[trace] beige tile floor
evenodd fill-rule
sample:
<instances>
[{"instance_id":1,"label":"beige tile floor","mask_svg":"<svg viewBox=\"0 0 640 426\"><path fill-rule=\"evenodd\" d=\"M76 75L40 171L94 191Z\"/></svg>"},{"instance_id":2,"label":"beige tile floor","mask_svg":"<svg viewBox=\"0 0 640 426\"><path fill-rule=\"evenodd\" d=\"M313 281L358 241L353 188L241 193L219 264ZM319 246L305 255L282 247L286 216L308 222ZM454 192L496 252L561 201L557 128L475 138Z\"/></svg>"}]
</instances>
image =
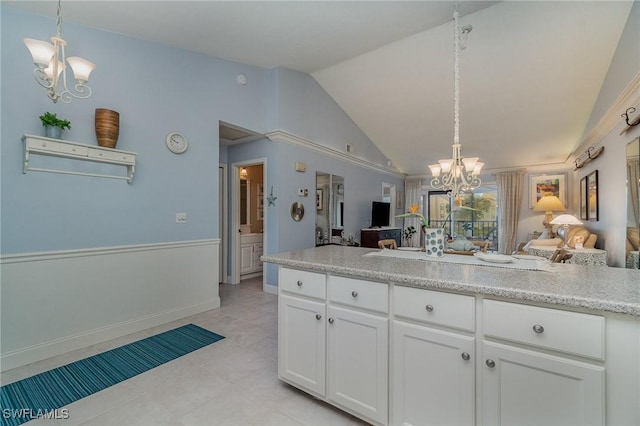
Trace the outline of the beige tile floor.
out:
<instances>
[{"instance_id":1,"label":"beige tile floor","mask_svg":"<svg viewBox=\"0 0 640 426\"><path fill-rule=\"evenodd\" d=\"M221 308L45 360L2 373L2 384L21 379L184 324L192 323L226 336L222 340L78 401L67 406L69 418L64 420L33 419L28 425L177 425L262 425L287 426L364 425L365 423L277 380L277 296L262 292L262 276L234 285L220 285Z\"/></svg>"}]
</instances>

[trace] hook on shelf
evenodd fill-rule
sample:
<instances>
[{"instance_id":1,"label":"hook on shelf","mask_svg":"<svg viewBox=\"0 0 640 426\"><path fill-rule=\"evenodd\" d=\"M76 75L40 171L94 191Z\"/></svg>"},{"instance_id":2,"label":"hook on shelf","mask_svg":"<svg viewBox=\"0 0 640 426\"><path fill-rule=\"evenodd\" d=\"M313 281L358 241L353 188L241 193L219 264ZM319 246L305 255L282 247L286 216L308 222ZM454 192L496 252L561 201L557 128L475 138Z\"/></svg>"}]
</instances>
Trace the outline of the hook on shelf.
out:
<instances>
[{"instance_id":1,"label":"hook on shelf","mask_svg":"<svg viewBox=\"0 0 640 426\"><path fill-rule=\"evenodd\" d=\"M575 165L574 171L579 169L585 166L585 165L599 157L604 151L604 147L601 147L597 150L592 146L585 151L588 157L581 161L581 156L575 159L574 163Z\"/></svg>"},{"instance_id":2,"label":"hook on shelf","mask_svg":"<svg viewBox=\"0 0 640 426\"><path fill-rule=\"evenodd\" d=\"M631 107L626 110L627 111L620 116L624 118L625 118L625 123L626 121L627 126L631 127L640 124L640 115L633 120L630 120L629 115L630 114L634 113L637 109L635 107Z\"/></svg>"}]
</instances>

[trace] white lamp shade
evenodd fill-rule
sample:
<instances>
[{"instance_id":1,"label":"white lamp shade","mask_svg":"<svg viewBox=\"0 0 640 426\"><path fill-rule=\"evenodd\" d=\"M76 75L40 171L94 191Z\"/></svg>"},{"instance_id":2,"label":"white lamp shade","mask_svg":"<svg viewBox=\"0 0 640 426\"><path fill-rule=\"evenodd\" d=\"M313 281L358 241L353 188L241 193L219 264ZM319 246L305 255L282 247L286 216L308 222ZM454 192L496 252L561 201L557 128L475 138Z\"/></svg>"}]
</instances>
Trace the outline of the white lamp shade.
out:
<instances>
[{"instance_id":1,"label":"white lamp shade","mask_svg":"<svg viewBox=\"0 0 640 426\"><path fill-rule=\"evenodd\" d=\"M540 199L536 204L533 209L535 211L553 212L554 211L566 211L565 207L557 196L551 195L543 195ZM569 214L564 216L570 216Z\"/></svg>"},{"instance_id":2,"label":"white lamp shade","mask_svg":"<svg viewBox=\"0 0 640 426\"><path fill-rule=\"evenodd\" d=\"M67 61L73 70L74 76L78 83L83 84L89 80L89 76L95 67L95 65L89 61L79 57L68 57Z\"/></svg>"},{"instance_id":3,"label":"white lamp shade","mask_svg":"<svg viewBox=\"0 0 640 426\"><path fill-rule=\"evenodd\" d=\"M464 165L466 171L469 173L473 171L476 163L477 163L479 159L478 157L474 157L472 158L463 158L462 161Z\"/></svg>"},{"instance_id":4,"label":"white lamp shade","mask_svg":"<svg viewBox=\"0 0 640 426\"><path fill-rule=\"evenodd\" d=\"M439 165L440 163L442 173L447 173L450 171L453 164L453 160L451 159L446 159L442 160L439 160Z\"/></svg>"},{"instance_id":5,"label":"white lamp shade","mask_svg":"<svg viewBox=\"0 0 640 426\"><path fill-rule=\"evenodd\" d=\"M562 214L553 219L550 223L556 225L582 225L583 223L574 216L569 214Z\"/></svg>"},{"instance_id":6,"label":"white lamp shade","mask_svg":"<svg viewBox=\"0 0 640 426\"><path fill-rule=\"evenodd\" d=\"M439 164L431 164L433 165L428 165L433 177L439 177L441 172L441 168Z\"/></svg>"},{"instance_id":7,"label":"white lamp shade","mask_svg":"<svg viewBox=\"0 0 640 426\"><path fill-rule=\"evenodd\" d=\"M54 61L52 60L44 71L44 72L47 77L49 81L53 81L54 65ZM58 62L57 74L55 79L56 81L59 77L63 69L64 65L61 61L58 61Z\"/></svg>"},{"instance_id":8,"label":"white lamp shade","mask_svg":"<svg viewBox=\"0 0 640 426\"><path fill-rule=\"evenodd\" d=\"M26 46L29 50L32 56L34 62L38 67L42 69L46 68L50 64L51 60L55 53L55 49L52 44L44 41L28 38L24 38L23 40Z\"/></svg>"}]
</instances>

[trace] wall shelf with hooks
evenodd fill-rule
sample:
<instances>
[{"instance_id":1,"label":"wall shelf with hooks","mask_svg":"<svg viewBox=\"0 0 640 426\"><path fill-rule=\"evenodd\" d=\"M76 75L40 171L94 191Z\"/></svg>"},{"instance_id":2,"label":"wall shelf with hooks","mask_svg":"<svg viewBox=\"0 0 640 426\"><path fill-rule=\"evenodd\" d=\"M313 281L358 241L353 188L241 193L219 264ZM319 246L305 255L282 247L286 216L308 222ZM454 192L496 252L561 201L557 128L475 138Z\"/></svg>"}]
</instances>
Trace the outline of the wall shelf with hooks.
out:
<instances>
[{"instance_id":1,"label":"wall shelf with hooks","mask_svg":"<svg viewBox=\"0 0 640 426\"><path fill-rule=\"evenodd\" d=\"M135 169L136 157L137 153L90 145L39 136L25 134L22 138L24 145L24 157L23 174L32 171L67 174L127 180L128 184L132 182ZM38 155L71 159L126 167L126 176L113 174L104 174L70 170L33 167L30 163L30 157L33 155Z\"/></svg>"}]
</instances>

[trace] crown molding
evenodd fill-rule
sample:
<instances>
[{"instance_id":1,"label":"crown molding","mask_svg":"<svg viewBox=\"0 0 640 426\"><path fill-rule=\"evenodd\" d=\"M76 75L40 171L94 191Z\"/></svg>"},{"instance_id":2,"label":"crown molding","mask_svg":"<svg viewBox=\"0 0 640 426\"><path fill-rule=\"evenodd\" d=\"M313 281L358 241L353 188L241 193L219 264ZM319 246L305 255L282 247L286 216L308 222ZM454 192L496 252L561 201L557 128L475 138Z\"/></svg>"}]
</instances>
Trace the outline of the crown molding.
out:
<instances>
[{"instance_id":1,"label":"crown molding","mask_svg":"<svg viewBox=\"0 0 640 426\"><path fill-rule=\"evenodd\" d=\"M300 147L319 153L326 156L347 162L368 169L393 176L400 179L405 179L406 175L395 170L357 157L352 156L303 138L294 135L282 130L276 130L264 134L267 138L275 142L281 142Z\"/></svg>"},{"instance_id":2,"label":"crown molding","mask_svg":"<svg viewBox=\"0 0 640 426\"><path fill-rule=\"evenodd\" d=\"M622 114L631 106L636 106L640 104L640 73L638 73L621 93L616 100L599 121L583 140L579 146L573 151L572 155L577 155L585 150L589 147L595 147L623 121Z\"/></svg>"}]
</instances>

